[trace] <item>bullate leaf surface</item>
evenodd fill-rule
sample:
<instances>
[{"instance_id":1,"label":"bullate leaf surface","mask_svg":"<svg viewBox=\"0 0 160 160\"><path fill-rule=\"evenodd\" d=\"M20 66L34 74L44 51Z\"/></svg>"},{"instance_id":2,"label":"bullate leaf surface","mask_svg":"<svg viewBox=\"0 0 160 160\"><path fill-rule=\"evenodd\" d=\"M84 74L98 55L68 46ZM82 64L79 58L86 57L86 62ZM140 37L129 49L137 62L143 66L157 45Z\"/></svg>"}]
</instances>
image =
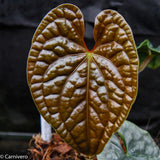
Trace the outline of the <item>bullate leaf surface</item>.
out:
<instances>
[{"instance_id":1,"label":"bullate leaf surface","mask_svg":"<svg viewBox=\"0 0 160 160\"><path fill-rule=\"evenodd\" d=\"M98 160L160 160L160 150L159 148L148 132L140 128L134 124L128 121L125 121L119 130L120 134L123 135L127 152L125 153L117 136L113 135L109 142L105 147L102 153L101 153L97 156Z\"/></svg>"},{"instance_id":2,"label":"bullate leaf surface","mask_svg":"<svg viewBox=\"0 0 160 160\"><path fill-rule=\"evenodd\" d=\"M111 10L105 10L98 14L95 20L94 34L95 46L92 52L88 50L84 42L84 22L82 13L77 7L71 4L63 4L52 10L45 16L36 31L32 40L32 44L28 58L27 71L28 83L35 103L40 113L44 118L66 142L78 151L87 155L94 155L100 153L111 137L113 133L117 131L126 118L137 95L138 61L134 40L130 28L122 16L115 11Z\"/></svg>"}]
</instances>

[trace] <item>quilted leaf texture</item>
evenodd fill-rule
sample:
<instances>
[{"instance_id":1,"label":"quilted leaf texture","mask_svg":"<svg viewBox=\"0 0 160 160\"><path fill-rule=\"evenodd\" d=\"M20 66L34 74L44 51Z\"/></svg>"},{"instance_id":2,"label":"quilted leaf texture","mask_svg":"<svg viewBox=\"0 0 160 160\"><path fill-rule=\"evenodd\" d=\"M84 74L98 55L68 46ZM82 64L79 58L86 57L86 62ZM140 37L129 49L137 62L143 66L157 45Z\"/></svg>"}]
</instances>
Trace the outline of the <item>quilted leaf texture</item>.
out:
<instances>
[{"instance_id":1,"label":"quilted leaf texture","mask_svg":"<svg viewBox=\"0 0 160 160\"><path fill-rule=\"evenodd\" d=\"M92 52L88 50L84 42L84 22L82 13L77 7L71 4L63 4L52 10L45 16L36 31L32 40L32 44L28 58L27 71L28 83L35 103L40 113L44 118L68 144L81 153L91 156L100 153L111 137L113 133L117 131L126 118L129 112L137 94L138 64L138 59L134 41L131 30L124 18L115 11L111 10L103 10L96 18L94 32L95 46Z\"/></svg>"}]
</instances>

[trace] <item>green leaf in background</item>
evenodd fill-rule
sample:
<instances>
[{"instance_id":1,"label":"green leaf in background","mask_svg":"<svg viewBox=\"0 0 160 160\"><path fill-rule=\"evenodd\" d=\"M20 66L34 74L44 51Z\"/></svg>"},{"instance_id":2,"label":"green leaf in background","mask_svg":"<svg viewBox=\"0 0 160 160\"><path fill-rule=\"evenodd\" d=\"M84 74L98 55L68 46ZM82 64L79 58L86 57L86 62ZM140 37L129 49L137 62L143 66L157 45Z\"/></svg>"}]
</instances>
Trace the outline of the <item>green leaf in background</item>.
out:
<instances>
[{"instance_id":1,"label":"green leaf in background","mask_svg":"<svg viewBox=\"0 0 160 160\"><path fill-rule=\"evenodd\" d=\"M142 42L137 48L138 53L139 57L140 69L141 72L146 66L150 68L155 69L159 67L160 67L160 46L159 46L156 48L155 49L149 40L146 40Z\"/></svg>"},{"instance_id":2,"label":"green leaf in background","mask_svg":"<svg viewBox=\"0 0 160 160\"><path fill-rule=\"evenodd\" d=\"M123 150L119 140L117 136L113 135L109 142L105 147L102 153L97 156L98 160L160 160L160 152L159 148L155 143L151 136L150 135L147 131L143 130L134 124L128 121L125 121L119 130L120 134L123 135L123 139L126 149L126 154Z\"/></svg>"}]
</instances>

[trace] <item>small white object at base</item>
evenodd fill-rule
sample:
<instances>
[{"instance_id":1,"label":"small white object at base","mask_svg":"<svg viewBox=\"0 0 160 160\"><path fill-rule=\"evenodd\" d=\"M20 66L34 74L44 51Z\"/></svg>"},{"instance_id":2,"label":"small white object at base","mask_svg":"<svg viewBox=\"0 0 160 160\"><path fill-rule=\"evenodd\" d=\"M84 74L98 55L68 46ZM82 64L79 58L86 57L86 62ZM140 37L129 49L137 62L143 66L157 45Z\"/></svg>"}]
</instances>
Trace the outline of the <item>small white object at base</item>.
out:
<instances>
[{"instance_id":1,"label":"small white object at base","mask_svg":"<svg viewBox=\"0 0 160 160\"><path fill-rule=\"evenodd\" d=\"M40 117L41 121L40 119L41 123L41 136L44 141L49 142L51 139L52 134L52 130L50 124L47 123L41 115Z\"/></svg>"}]
</instances>

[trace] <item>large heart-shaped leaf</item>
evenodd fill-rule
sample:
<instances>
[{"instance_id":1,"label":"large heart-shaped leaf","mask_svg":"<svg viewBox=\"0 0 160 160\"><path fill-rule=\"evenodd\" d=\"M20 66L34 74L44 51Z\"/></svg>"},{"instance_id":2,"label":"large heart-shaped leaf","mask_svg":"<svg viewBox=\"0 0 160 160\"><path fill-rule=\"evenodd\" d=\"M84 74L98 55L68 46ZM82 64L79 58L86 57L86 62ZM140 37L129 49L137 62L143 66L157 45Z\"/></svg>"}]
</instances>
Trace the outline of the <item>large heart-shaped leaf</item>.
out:
<instances>
[{"instance_id":1,"label":"large heart-shaped leaf","mask_svg":"<svg viewBox=\"0 0 160 160\"><path fill-rule=\"evenodd\" d=\"M138 59L132 33L128 25L125 21L122 16L115 11L111 10L102 11L96 18L94 32L95 46L92 52L88 50L84 42L84 24L82 12L76 6L69 4L63 4L49 12L44 18L37 29L33 37L31 49L29 54L27 67L28 83L30 87L33 98L38 109L45 120L53 126L53 127L62 138L75 149L87 155L94 155L100 153L114 132L119 128L126 118L135 99L137 91L137 83Z\"/></svg>"},{"instance_id":2,"label":"large heart-shaped leaf","mask_svg":"<svg viewBox=\"0 0 160 160\"><path fill-rule=\"evenodd\" d=\"M123 135L125 142L127 152L125 154L120 143L119 139L114 135L112 137L109 142L105 147L102 153L97 156L98 158L98 160L160 160L160 151L158 146L157 146L152 138L148 132L139 128L139 127L132 123L128 121L125 121L119 130L119 132Z\"/></svg>"}]
</instances>

